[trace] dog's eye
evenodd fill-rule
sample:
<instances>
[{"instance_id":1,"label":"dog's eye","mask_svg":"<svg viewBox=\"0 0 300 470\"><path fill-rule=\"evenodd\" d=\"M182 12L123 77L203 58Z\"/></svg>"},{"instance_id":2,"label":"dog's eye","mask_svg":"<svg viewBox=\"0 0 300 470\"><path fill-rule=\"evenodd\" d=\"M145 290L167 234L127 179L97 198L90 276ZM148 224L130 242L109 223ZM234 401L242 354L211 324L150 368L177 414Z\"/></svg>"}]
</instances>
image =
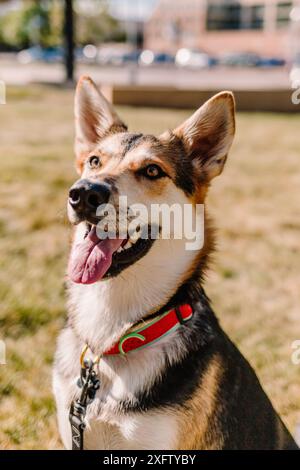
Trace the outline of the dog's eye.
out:
<instances>
[{"instance_id":1,"label":"dog's eye","mask_svg":"<svg viewBox=\"0 0 300 470\"><path fill-rule=\"evenodd\" d=\"M165 172L157 165L155 164L150 164L141 171L141 173L149 179L157 179L162 177L167 176Z\"/></svg>"},{"instance_id":2,"label":"dog's eye","mask_svg":"<svg viewBox=\"0 0 300 470\"><path fill-rule=\"evenodd\" d=\"M100 158L96 156L92 156L91 158L90 156L88 163L90 168L92 169L96 169L100 167L101 165Z\"/></svg>"}]
</instances>

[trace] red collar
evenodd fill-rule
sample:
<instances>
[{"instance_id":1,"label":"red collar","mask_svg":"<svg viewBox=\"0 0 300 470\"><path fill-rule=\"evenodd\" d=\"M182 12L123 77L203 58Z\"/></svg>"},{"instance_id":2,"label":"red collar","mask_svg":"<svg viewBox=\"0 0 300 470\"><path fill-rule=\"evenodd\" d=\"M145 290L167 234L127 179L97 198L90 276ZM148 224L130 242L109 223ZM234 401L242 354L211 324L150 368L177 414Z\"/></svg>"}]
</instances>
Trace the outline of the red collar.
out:
<instances>
[{"instance_id":1,"label":"red collar","mask_svg":"<svg viewBox=\"0 0 300 470\"><path fill-rule=\"evenodd\" d=\"M125 335L107 351L103 354L104 356L119 355L125 355L131 351L140 349L152 344L173 331L175 331L179 326L187 321L192 317L193 313L192 307L188 304L185 304L161 314L145 326L136 329Z\"/></svg>"}]
</instances>

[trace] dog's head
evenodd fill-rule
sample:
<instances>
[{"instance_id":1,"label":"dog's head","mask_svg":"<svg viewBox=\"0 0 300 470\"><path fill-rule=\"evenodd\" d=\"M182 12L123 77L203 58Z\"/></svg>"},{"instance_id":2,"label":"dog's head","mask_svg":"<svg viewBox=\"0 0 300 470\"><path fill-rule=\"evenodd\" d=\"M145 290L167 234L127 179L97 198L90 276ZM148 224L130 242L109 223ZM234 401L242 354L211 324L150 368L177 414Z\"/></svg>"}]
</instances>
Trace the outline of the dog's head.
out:
<instances>
[{"instance_id":1,"label":"dog's head","mask_svg":"<svg viewBox=\"0 0 300 470\"><path fill-rule=\"evenodd\" d=\"M69 269L70 276L75 282L88 284L110 277L115 276L138 262L142 265L152 252L157 251L156 256L164 262L163 250L169 250L175 257L180 254L174 239L174 246L157 236L161 228L161 216L148 219L143 228L147 227L145 232L139 225L133 235L128 231L121 233L120 228L116 228L115 235L100 240L96 225L104 220L109 211L99 211L99 207L104 208L110 205L116 209L116 220L120 220L120 197L126 198L126 209L138 204L144 206L151 214L151 207L165 205L171 207L175 204L181 206L203 204L210 180L222 172L233 139L235 127L233 95L229 92L221 92L208 101L186 121L174 130L165 132L159 137L149 135L130 133L111 105L99 91L91 79L83 76L78 85L75 100L76 138L75 144L76 166L81 177L70 189L68 205L68 212L71 222L85 227L77 242L72 254ZM131 216L128 209L125 218L128 222Z\"/></svg>"}]
</instances>

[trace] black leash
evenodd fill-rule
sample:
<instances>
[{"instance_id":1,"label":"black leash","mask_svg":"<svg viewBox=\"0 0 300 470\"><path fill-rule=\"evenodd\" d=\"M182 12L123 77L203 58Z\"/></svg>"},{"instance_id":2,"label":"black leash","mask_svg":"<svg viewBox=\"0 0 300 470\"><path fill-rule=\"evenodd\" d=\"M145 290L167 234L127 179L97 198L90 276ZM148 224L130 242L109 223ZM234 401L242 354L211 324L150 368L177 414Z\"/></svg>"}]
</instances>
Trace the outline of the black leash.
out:
<instances>
[{"instance_id":1,"label":"black leash","mask_svg":"<svg viewBox=\"0 0 300 470\"><path fill-rule=\"evenodd\" d=\"M96 393L100 386L100 381L95 370L95 366L99 363L98 357L95 361L87 360L83 360L82 362L80 378L78 380L77 384L81 391L80 397L72 402L69 414L69 420L71 425L72 439L72 450L84 450L84 431L86 427L85 419L87 407L94 400Z\"/></svg>"}]
</instances>

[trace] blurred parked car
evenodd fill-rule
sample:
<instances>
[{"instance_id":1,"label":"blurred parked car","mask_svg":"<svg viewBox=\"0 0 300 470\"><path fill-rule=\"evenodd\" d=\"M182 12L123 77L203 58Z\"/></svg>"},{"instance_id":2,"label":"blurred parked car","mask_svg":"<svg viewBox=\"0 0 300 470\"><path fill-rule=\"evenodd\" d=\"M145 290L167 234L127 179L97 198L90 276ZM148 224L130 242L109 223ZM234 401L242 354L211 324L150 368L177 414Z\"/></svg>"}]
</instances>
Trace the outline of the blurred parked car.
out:
<instances>
[{"instance_id":1,"label":"blurred parked car","mask_svg":"<svg viewBox=\"0 0 300 470\"><path fill-rule=\"evenodd\" d=\"M175 58L173 55L166 53L157 53L156 55L155 53L154 62L156 64L172 64L175 62Z\"/></svg>"},{"instance_id":2,"label":"blurred parked car","mask_svg":"<svg viewBox=\"0 0 300 470\"><path fill-rule=\"evenodd\" d=\"M115 65L119 65L123 62L121 58L123 54L123 52L121 52L117 49L109 48L102 48L98 53L97 58L97 62L102 65L107 65L111 64Z\"/></svg>"},{"instance_id":3,"label":"blurred parked car","mask_svg":"<svg viewBox=\"0 0 300 470\"><path fill-rule=\"evenodd\" d=\"M178 50L176 54L175 61L176 65L181 67L202 68L207 68L211 66L216 64L216 59L215 59L205 52L200 50L194 49L183 48Z\"/></svg>"},{"instance_id":4,"label":"blurred parked car","mask_svg":"<svg viewBox=\"0 0 300 470\"><path fill-rule=\"evenodd\" d=\"M101 50L98 54L97 61L102 65L111 65L118 66L130 63L138 63L141 52L140 50L126 51L116 49L107 49Z\"/></svg>"},{"instance_id":5,"label":"blurred parked car","mask_svg":"<svg viewBox=\"0 0 300 470\"><path fill-rule=\"evenodd\" d=\"M63 48L59 47L53 47L43 48L40 46L34 46L27 49L20 51L17 56L18 61L23 64L28 64L35 61L42 61L50 63L57 62L62 62L64 57L64 52Z\"/></svg>"},{"instance_id":6,"label":"blurred parked car","mask_svg":"<svg viewBox=\"0 0 300 470\"><path fill-rule=\"evenodd\" d=\"M29 64L38 61L42 61L48 63L52 63L63 62L64 58L65 51L63 47L50 47L44 48L40 46L33 46L25 50L20 51L17 55L17 60L22 64ZM83 49L79 47L75 49L75 55L76 59L81 59L83 56Z\"/></svg>"},{"instance_id":7,"label":"blurred parked car","mask_svg":"<svg viewBox=\"0 0 300 470\"><path fill-rule=\"evenodd\" d=\"M130 63L138 63L141 53L141 51L139 50L134 50L128 53L125 53L122 58L122 62L123 64Z\"/></svg>"},{"instance_id":8,"label":"blurred parked car","mask_svg":"<svg viewBox=\"0 0 300 470\"><path fill-rule=\"evenodd\" d=\"M246 52L235 52L231 53L227 53L221 56L219 60L220 65L241 67L277 67L284 66L286 62L284 59L277 57L260 57L258 54Z\"/></svg>"},{"instance_id":9,"label":"blurred parked car","mask_svg":"<svg viewBox=\"0 0 300 470\"><path fill-rule=\"evenodd\" d=\"M175 57L172 55L164 52L156 53L150 50L144 50L140 55L139 60L139 64L143 66L158 65L164 65L173 64L175 61Z\"/></svg>"},{"instance_id":10,"label":"blurred parked car","mask_svg":"<svg viewBox=\"0 0 300 470\"><path fill-rule=\"evenodd\" d=\"M281 67L285 65L286 65L286 61L284 59L275 57L263 57L265 58L261 58L260 61L259 66L264 67Z\"/></svg>"},{"instance_id":11,"label":"blurred parked car","mask_svg":"<svg viewBox=\"0 0 300 470\"><path fill-rule=\"evenodd\" d=\"M234 67L232 66L240 67L238 66L245 67L252 67L259 66L260 62L260 58L259 55L253 53L237 52L234 52L230 53L226 53L220 56L219 63L221 65L229 66Z\"/></svg>"}]
</instances>

